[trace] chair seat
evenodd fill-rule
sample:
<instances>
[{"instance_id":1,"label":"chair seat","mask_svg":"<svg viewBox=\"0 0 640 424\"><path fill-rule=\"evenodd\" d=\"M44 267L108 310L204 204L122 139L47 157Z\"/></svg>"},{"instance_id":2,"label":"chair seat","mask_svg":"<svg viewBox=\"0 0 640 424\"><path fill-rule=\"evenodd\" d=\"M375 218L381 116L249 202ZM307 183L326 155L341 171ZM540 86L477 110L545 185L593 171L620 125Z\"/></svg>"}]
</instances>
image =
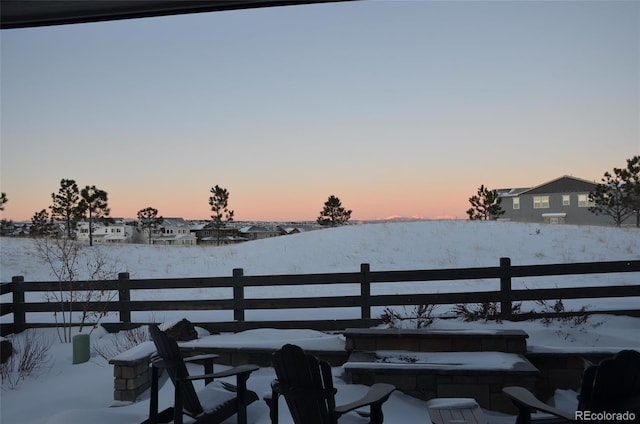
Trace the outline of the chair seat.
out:
<instances>
[{"instance_id":1,"label":"chair seat","mask_svg":"<svg viewBox=\"0 0 640 424\"><path fill-rule=\"evenodd\" d=\"M205 414L209 414L218 410L225 406L227 403L235 402L237 398L237 394L226 389L220 384L222 383L216 381L209 384L196 392L203 408Z\"/></svg>"}]
</instances>

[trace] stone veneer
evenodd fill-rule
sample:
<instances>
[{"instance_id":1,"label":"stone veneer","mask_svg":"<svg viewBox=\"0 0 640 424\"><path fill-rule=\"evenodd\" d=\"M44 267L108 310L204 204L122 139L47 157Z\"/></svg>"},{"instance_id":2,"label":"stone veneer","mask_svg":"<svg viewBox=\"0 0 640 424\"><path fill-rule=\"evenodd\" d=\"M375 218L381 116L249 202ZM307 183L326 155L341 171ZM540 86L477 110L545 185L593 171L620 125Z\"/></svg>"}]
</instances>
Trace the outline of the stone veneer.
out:
<instances>
[{"instance_id":1,"label":"stone veneer","mask_svg":"<svg viewBox=\"0 0 640 424\"><path fill-rule=\"evenodd\" d=\"M346 380L351 383L369 385L380 382L393 384L401 391L408 395L421 399L446 398L456 397L473 398L484 408L513 414L517 413L511 402L502 392L503 386L518 385L533 391L539 371L521 354L494 352L496 356L509 356L515 365L511 367L487 366L486 357L491 352L482 352L485 356L477 365L473 365L475 352L467 352L463 355L468 359L469 363L455 364L448 366L440 364L420 363L392 364L378 362L374 352L353 352L344 367Z\"/></svg>"},{"instance_id":2,"label":"stone veneer","mask_svg":"<svg viewBox=\"0 0 640 424\"><path fill-rule=\"evenodd\" d=\"M347 329L344 333L346 340L346 347L347 351L401 350L421 352L455 351L494 351L524 354L527 350L527 333L521 330L442 330L420 329Z\"/></svg>"},{"instance_id":3,"label":"stone veneer","mask_svg":"<svg viewBox=\"0 0 640 424\"><path fill-rule=\"evenodd\" d=\"M145 342L111 359L109 363L114 365L114 400L123 401L134 402L138 396L150 387L151 381L151 373L149 365L152 354L156 351L152 342Z\"/></svg>"}]
</instances>

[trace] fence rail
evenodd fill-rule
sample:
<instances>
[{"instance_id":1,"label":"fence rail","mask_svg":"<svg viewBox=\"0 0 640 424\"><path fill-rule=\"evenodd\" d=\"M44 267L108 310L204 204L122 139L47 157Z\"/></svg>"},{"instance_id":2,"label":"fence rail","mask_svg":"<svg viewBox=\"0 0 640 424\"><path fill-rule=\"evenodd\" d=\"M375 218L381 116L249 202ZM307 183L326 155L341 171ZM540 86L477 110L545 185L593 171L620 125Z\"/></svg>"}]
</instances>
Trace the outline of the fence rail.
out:
<instances>
[{"instance_id":1,"label":"fence rail","mask_svg":"<svg viewBox=\"0 0 640 424\"><path fill-rule=\"evenodd\" d=\"M640 297L640 277L637 283L588 287L542 288L538 289L512 289L512 278L551 277L573 275L624 273L640 273L640 260L562 264L511 266L510 258L501 258L497 267L371 272L368 264L362 264L360 272L246 276L242 269L234 269L231 277L162 279L129 279L128 273L121 273L117 280L61 282L25 282L23 277L15 276L10 283L0 284L1 316L13 314L13 322L1 324L1 335L22 331L27 328L54 326L49 322L28 322L26 314L39 312L82 311L106 311L118 314L119 322L103 324L113 330L135 326L144 322L132 322L131 312L163 311L233 311L233 322L197 323L206 327L214 326L218 331L237 331L253 328L310 328L322 330L337 330L349 327L361 327L376 324L379 320L372 318L372 308L380 307L426 305L447 305L495 302L500 304L501 319L527 319L552 315L567 315L573 312L554 314L546 312L536 313L512 314L513 302L624 297ZM361 317L354 319L336 319L287 321L246 321L245 312L251 310L299 309L300 308L359 308ZM359 285L359 293L354 295L274 298L245 298L245 289L254 287L304 286L317 285ZM206 288L230 288L233 296L223 299L156 300L132 300L132 294L139 290L205 289ZM25 293L40 293L41 297L48 293L72 288L75 293L100 290L114 293L110 302L73 302L25 301ZM500 282L500 289L491 291L441 292L428 292L428 282L456 280L495 280ZM371 295L371 286L380 283L399 283L404 282L424 282L426 288L419 293ZM612 313L640 316L640 308L620 310L593 310L586 313ZM11 301L6 301L7 295L12 295Z\"/></svg>"}]
</instances>

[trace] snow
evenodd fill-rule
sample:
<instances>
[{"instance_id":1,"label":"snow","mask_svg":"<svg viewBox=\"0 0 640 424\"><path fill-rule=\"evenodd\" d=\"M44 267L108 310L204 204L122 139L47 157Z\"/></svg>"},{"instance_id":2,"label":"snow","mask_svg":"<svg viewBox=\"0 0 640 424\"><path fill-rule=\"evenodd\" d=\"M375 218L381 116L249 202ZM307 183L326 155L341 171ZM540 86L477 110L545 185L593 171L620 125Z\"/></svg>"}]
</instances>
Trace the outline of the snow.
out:
<instances>
[{"instance_id":1,"label":"snow","mask_svg":"<svg viewBox=\"0 0 640 424\"><path fill-rule=\"evenodd\" d=\"M423 369L458 369L475 370L479 369L494 370L514 370L519 364L523 364L523 358L516 354L486 351L484 352L430 352L426 353L405 351L376 351L376 363L360 362L349 362L348 367L357 368L369 368L374 369L385 368L389 369L408 368L413 365L417 365Z\"/></svg>"},{"instance_id":2,"label":"snow","mask_svg":"<svg viewBox=\"0 0 640 424\"><path fill-rule=\"evenodd\" d=\"M427 402L428 407L432 409L472 409L478 407L477 403L474 399L466 398L448 398L444 399L433 399Z\"/></svg>"},{"instance_id":3,"label":"snow","mask_svg":"<svg viewBox=\"0 0 640 424\"><path fill-rule=\"evenodd\" d=\"M513 265L624 260L640 260L640 232L635 228L536 225L492 222L435 221L358 225L308 232L229 246L206 246L184 247L132 245L96 247L119 272L130 272L131 279L230 276L233 268L243 268L246 275L289 274L358 271L361 263L370 263L372 271L498 266L500 257L510 257ZM0 423L61 424L92 422L96 424L139 423L146 419L148 411L148 395L143 395L134 403L113 401L113 367L92 349L90 362L72 365L72 344L59 343L55 329L32 330L51 344L48 361L39 372L21 381L12 389L3 386L0 399ZM499 329L522 329L529 334L528 349L537 352L615 352L624 348L640 349L640 318L594 315L584 324L554 323L545 326L540 322L468 323L458 319L437 319L430 328L437 330L493 331ZM205 336L196 343L225 346L274 348L287 342L295 342L308 349L333 349L344 344L340 336L305 330L290 331L267 329L240 333ZM12 276L23 275L26 281L53 281L49 270L36 258L31 240L1 238L0 243L1 281L10 281ZM565 287L584 285L638 284L638 274L571 276L550 279L540 278L514 282L514 288ZM384 406L385 423L428 422L426 402L395 392ZM325 311L293 310L271 312L280 319L342 318L353 316L353 310L333 309ZM447 291L492 290L498 285L496 281L429 282L429 290ZM565 302L566 307L577 307L621 309L637 308L638 298ZM146 291L138 296L151 299L182 298L189 299L225 295L194 290ZM341 379L342 369L338 366L334 371L340 404L350 402L366 392L366 386L345 384ZM274 374L271 368L262 368L249 378L249 387L260 395L268 392ZM426 289L419 283L372 285L373 293L406 293ZM260 400L249 407L249 423L269 424L268 409ZM109 346L122 335L108 334L99 327L90 335L92 347ZM293 296L290 286L262 291L258 288L247 290L246 296ZM575 392L563 390L556 393L557 406L570 410L575 406ZM326 295L327 287L312 285L296 291L295 296ZM165 323L183 318L199 320L182 311L179 315L156 314L154 318ZM160 405L172 404L172 388L169 382L160 390ZM492 423L512 423L514 418L486 410ZM340 423L363 423L367 421L356 414L351 414ZM291 423L286 406L281 405L281 423ZM330 287L331 294L349 293L355 289ZM272 315L256 313L247 319L273 319ZM13 337L23 338L27 332ZM11 301L3 295L2 302Z\"/></svg>"},{"instance_id":4,"label":"snow","mask_svg":"<svg viewBox=\"0 0 640 424\"><path fill-rule=\"evenodd\" d=\"M269 329L261 329L259 330L249 330L234 334L223 334L203 337L197 340L181 343L181 346L188 348L204 347L209 348L237 347L267 349L278 349L284 344L288 343L297 345L304 349L316 351L339 351L345 349L345 340L343 336L335 334L327 334L322 332L311 330L291 330Z\"/></svg>"}]
</instances>

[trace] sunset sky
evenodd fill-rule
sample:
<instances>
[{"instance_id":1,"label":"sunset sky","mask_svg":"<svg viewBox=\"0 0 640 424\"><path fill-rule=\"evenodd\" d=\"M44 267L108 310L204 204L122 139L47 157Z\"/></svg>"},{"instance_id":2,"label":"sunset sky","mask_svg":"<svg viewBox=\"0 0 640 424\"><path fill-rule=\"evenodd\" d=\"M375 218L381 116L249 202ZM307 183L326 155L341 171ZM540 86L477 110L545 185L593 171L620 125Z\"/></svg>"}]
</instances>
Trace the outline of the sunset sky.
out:
<instances>
[{"instance_id":1,"label":"sunset sky","mask_svg":"<svg viewBox=\"0 0 640 424\"><path fill-rule=\"evenodd\" d=\"M210 218L209 189L217 184L228 189L236 220L315 220L330 194L339 197L355 219L377 219L392 216L465 219L470 197L481 184L494 188L534 186L564 175L599 181L605 171L625 166L627 158L640 154L640 2L634 1L469 1L440 2L387 0L293 6L1 31L0 187L9 199L1 218L28 221L36 211L49 207L62 178L75 179L80 186L93 185L108 192L112 217L135 217L138 210L152 205L165 217Z\"/></svg>"}]
</instances>

